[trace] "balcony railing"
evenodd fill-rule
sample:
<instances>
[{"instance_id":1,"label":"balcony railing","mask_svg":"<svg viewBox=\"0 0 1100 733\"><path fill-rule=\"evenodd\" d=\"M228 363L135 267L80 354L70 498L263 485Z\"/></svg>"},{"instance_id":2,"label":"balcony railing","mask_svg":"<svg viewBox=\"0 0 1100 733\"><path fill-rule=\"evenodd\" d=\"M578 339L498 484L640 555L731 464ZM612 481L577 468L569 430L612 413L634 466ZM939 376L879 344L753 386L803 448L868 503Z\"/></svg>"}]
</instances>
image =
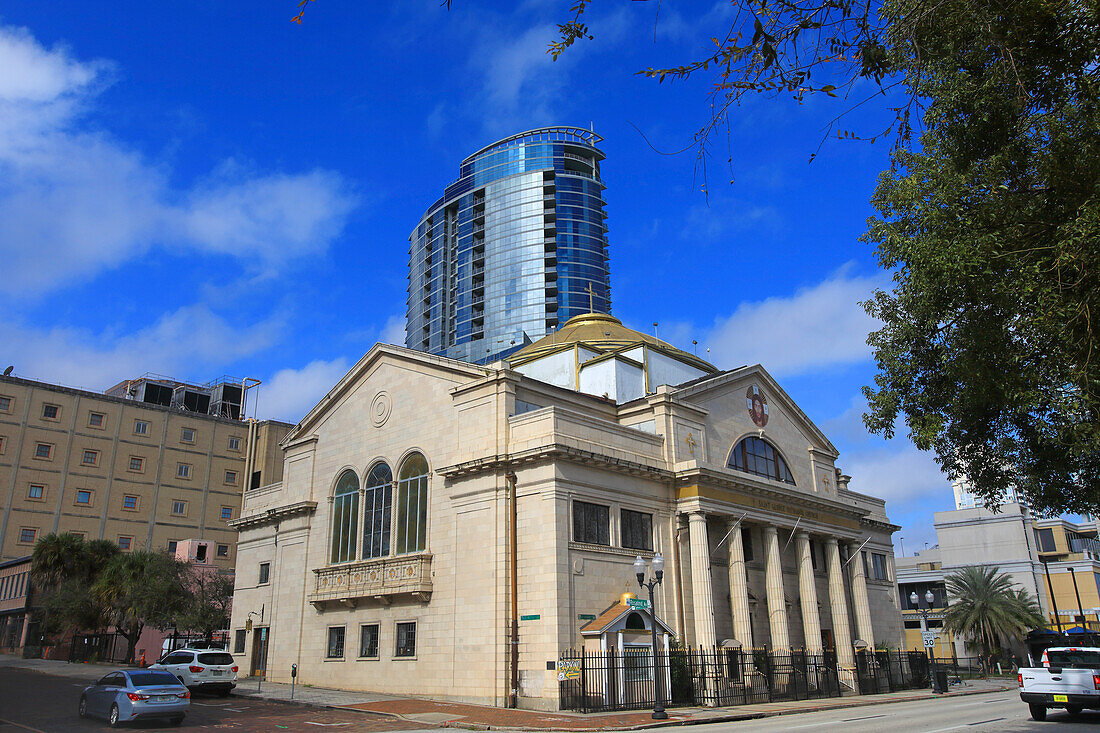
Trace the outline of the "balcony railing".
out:
<instances>
[{"instance_id":1,"label":"balcony railing","mask_svg":"<svg viewBox=\"0 0 1100 733\"><path fill-rule=\"evenodd\" d=\"M432 555L426 553L414 555L374 559L313 570L316 576L315 590L309 597L309 602L316 606L329 602L340 603L353 607L363 600L374 599L388 605L394 596L409 594L426 601L432 591L431 568Z\"/></svg>"}]
</instances>

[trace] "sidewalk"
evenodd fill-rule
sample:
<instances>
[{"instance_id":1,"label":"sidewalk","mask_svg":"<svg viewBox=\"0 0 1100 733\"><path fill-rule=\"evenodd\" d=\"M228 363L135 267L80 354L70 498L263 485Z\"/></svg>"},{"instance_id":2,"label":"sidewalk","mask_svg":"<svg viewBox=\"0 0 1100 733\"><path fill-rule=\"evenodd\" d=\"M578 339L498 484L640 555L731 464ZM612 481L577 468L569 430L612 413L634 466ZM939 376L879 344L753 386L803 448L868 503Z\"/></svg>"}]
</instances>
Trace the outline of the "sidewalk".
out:
<instances>
[{"instance_id":1,"label":"sidewalk","mask_svg":"<svg viewBox=\"0 0 1100 733\"><path fill-rule=\"evenodd\" d=\"M291 685L271 682L257 683L256 678L242 678L233 693L237 696L356 711L367 714L381 715L429 725L480 730L581 731L608 730L625 730L732 721L928 699L935 697L929 690L913 690L882 694L713 708L691 707L669 709L668 721L653 721L648 710L590 714L517 710L469 704L295 685L291 699ZM0 667L16 667L52 675L79 678L95 678L119 665L74 664L53 660L25 659L0 654ZM1017 689L1013 679L969 680L953 688L945 697L996 692Z\"/></svg>"},{"instance_id":2,"label":"sidewalk","mask_svg":"<svg viewBox=\"0 0 1100 733\"><path fill-rule=\"evenodd\" d=\"M935 697L929 690L913 690L882 694L713 708L671 708L668 721L653 721L649 710L590 714L520 710L311 687L295 686L293 702L387 715L418 723L479 730L583 731L598 730L623 730L744 720L782 715L928 699ZM235 695L285 701L290 701L290 685L264 682L257 693L255 679L244 679L234 691ZM1014 680L973 680L957 686L943 697L997 692L1017 689Z\"/></svg>"}]
</instances>

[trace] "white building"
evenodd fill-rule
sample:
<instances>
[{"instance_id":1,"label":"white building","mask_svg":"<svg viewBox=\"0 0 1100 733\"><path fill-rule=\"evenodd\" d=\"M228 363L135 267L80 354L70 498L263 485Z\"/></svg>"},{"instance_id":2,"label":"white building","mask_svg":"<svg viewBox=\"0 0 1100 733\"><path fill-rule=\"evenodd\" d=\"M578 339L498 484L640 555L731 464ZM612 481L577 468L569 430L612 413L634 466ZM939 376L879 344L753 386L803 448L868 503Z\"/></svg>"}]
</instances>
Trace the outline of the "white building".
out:
<instances>
[{"instance_id":1,"label":"white building","mask_svg":"<svg viewBox=\"0 0 1100 733\"><path fill-rule=\"evenodd\" d=\"M561 331L516 353L511 363L478 366L388 345L375 345L286 436L283 482L244 492L232 626L243 669L285 682L297 663L300 683L506 705L514 688L521 707L558 709L559 691L553 664L562 650L583 646L586 625L636 586L632 561L662 553L669 563L656 601L663 626L689 645L709 646L734 638L746 647L835 649L842 670L850 670L856 640L899 646L902 634L893 567L892 531L882 500L849 491L833 445L760 365L724 371L603 315L573 318Z\"/></svg>"}]
</instances>

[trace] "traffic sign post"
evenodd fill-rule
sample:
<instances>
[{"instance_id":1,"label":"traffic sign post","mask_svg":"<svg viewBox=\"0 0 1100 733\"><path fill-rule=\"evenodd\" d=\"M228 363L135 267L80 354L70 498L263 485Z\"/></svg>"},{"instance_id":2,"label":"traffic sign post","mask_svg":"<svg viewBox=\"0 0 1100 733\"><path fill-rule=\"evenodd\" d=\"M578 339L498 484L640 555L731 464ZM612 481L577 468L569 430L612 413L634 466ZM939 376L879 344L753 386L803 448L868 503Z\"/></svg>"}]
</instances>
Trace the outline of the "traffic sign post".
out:
<instances>
[{"instance_id":1,"label":"traffic sign post","mask_svg":"<svg viewBox=\"0 0 1100 733\"><path fill-rule=\"evenodd\" d=\"M649 600L637 598L629 598L627 601L627 606L632 609L644 611L649 610L650 605Z\"/></svg>"},{"instance_id":2,"label":"traffic sign post","mask_svg":"<svg viewBox=\"0 0 1100 733\"><path fill-rule=\"evenodd\" d=\"M920 633L922 633L923 647L931 649L936 646L937 636L934 631L925 630Z\"/></svg>"}]
</instances>

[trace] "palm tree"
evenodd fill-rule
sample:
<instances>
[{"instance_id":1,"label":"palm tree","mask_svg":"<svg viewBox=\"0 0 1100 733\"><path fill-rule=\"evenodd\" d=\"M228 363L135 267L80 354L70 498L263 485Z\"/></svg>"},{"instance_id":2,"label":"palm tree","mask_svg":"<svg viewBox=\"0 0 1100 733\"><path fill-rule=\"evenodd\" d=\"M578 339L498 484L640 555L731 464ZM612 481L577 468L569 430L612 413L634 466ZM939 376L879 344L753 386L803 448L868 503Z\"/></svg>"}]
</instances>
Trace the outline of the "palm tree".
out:
<instances>
[{"instance_id":1,"label":"palm tree","mask_svg":"<svg viewBox=\"0 0 1100 733\"><path fill-rule=\"evenodd\" d=\"M985 657L1001 647L1003 642L1024 636L1029 629L1044 625L1044 620L1034 598L1024 589L1014 587L1010 578L994 566L984 567L971 566L962 569L945 578L948 595L954 599L945 614L944 629L951 633L972 639L981 649Z\"/></svg>"},{"instance_id":2,"label":"palm tree","mask_svg":"<svg viewBox=\"0 0 1100 733\"><path fill-rule=\"evenodd\" d=\"M63 583L74 578L81 572L84 561L83 539L75 534L67 533L58 534L52 533L39 539L32 552L32 563L31 574L43 596L48 601L51 596L57 593ZM40 626L40 633L43 643L50 634L50 610L47 602Z\"/></svg>"},{"instance_id":3,"label":"palm tree","mask_svg":"<svg viewBox=\"0 0 1100 733\"><path fill-rule=\"evenodd\" d=\"M70 533L56 534L52 533L43 537L35 544L32 554L32 574L42 587L51 589L80 572L83 559L83 538Z\"/></svg>"}]
</instances>

